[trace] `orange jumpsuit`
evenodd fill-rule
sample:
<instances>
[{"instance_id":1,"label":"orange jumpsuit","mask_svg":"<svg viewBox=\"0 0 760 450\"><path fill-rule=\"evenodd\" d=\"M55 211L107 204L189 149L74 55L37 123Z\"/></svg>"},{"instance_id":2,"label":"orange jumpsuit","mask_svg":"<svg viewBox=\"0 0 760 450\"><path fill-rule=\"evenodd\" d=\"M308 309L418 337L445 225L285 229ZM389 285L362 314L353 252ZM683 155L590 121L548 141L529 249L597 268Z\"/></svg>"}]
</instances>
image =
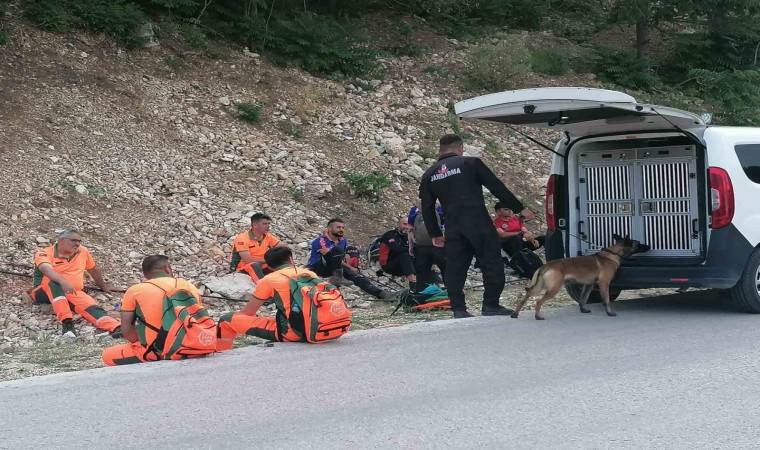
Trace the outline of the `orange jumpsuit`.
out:
<instances>
[{"instance_id":1,"label":"orange jumpsuit","mask_svg":"<svg viewBox=\"0 0 760 450\"><path fill-rule=\"evenodd\" d=\"M60 256L55 245L38 251L35 255L34 287L29 294L37 303L50 303L59 321L73 318L72 310L97 327L110 332L115 330L121 324L118 320L109 316L97 303L94 299L83 291L84 285L84 272L95 267L94 259L86 247L80 246L75 254L68 258ZM39 266L44 263L50 264L55 272L71 283L75 290L75 294L65 294L60 284L53 282L40 271Z\"/></svg>"}]
</instances>

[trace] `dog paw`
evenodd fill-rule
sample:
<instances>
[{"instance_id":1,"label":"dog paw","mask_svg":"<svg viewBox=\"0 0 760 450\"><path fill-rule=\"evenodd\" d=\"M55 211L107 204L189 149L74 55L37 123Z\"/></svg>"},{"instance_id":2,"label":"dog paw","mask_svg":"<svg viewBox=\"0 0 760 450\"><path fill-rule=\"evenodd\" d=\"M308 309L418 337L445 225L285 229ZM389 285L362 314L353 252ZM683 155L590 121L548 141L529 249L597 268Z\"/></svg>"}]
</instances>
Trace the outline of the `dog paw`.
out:
<instances>
[{"instance_id":1,"label":"dog paw","mask_svg":"<svg viewBox=\"0 0 760 450\"><path fill-rule=\"evenodd\" d=\"M535 319L538 320L545 320L545 318L540 316L535 316Z\"/></svg>"},{"instance_id":2,"label":"dog paw","mask_svg":"<svg viewBox=\"0 0 760 450\"><path fill-rule=\"evenodd\" d=\"M518 314L516 313L514 313L509 317L514 318L518 318Z\"/></svg>"},{"instance_id":3,"label":"dog paw","mask_svg":"<svg viewBox=\"0 0 760 450\"><path fill-rule=\"evenodd\" d=\"M586 308L582 308L579 310L583 313L591 313L591 310Z\"/></svg>"},{"instance_id":4,"label":"dog paw","mask_svg":"<svg viewBox=\"0 0 760 450\"><path fill-rule=\"evenodd\" d=\"M613 312L607 312L607 314L608 316L613 317L617 316L617 314Z\"/></svg>"}]
</instances>

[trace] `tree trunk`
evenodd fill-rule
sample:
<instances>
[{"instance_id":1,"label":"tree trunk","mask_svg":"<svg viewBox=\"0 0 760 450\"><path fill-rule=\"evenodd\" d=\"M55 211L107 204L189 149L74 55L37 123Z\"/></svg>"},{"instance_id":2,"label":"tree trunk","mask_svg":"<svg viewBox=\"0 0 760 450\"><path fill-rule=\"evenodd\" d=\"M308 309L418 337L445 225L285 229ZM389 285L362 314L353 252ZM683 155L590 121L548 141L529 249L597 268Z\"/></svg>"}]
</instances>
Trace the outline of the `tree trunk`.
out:
<instances>
[{"instance_id":1,"label":"tree trunk","mask_svg":"<svg viewBox=\"0 0 760 450\"><path fill-rule=\"evenodd\" d=\"M650 17L644 16L638 19L636 23L636 35L637 39L636 41L637 57L644 67L646 72L650 71L651 39L651 26Z\"/></svg>"}]
</instances>

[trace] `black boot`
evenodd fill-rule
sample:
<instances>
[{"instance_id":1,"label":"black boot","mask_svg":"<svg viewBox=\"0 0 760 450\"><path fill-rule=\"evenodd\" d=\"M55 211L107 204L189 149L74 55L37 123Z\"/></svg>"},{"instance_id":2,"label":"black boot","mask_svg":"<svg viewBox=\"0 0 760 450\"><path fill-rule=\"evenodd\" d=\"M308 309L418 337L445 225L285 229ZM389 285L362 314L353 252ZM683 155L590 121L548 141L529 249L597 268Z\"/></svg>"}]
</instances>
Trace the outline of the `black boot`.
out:
<instances>
[{"instance_id":1,"label":"black boot","mask_svg":"<svg viewBox=\"0 0 760 450\"><path fill-rule=\"evenodd\" d=\"M74 336L78 336L74 328L74 326L73 319L69 318L62 321L62 334L66 334L67 332L71 332Z\"/></svg>"},{"instance_id":2,"label":"black boot","mask_svg":"<svg viewBox=\"0 0 760 450\"><path fill-rule=\"evenodd\" d=\"M510 315L513 314L513 310L500 305L496 307L482 307L482 315L485 316Z\"/></svg>"},{"instance_id":3,"label":"black boot","mask_svg":"<svg viewBox=\"0 0 760 450\"><path fill-rule=\"evenodd\" d=\"M415 281L409 281L409 289L410 293L414 294L418 292L417 289L417 282Z\"/></svg>"},{"instance_id":4,"label":"black boot","mask_svg":"<svg viewBox=\"0 0 760 450\"><path fill-rule=\"evenodd\" d=\"M328 282L333 285L337 287L352 286L355 284L354 283L344 278L343 269L338 269L333 272L333 275L329 278Z\"/></svg>"},{"instance_id":5,"label":"black boot","mask_svg":"<svg viewBox=\"0 0 760 450\"><path fill-rule=\"evenodd\" d=\"M465 311L454 310L453 313L454 318L457 319L469 318L474 317L474 316L465 310Z\"/></svg>"}]
</instances>

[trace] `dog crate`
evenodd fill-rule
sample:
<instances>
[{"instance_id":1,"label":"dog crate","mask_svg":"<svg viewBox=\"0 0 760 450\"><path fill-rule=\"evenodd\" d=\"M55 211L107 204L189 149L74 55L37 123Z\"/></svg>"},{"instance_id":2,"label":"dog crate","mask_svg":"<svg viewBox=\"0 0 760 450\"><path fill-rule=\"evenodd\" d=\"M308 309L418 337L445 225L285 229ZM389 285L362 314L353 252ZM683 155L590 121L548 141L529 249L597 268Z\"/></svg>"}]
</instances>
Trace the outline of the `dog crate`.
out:
<instances>
[{"instance_id":1,"label":"dog crate","mask_svg":"<svg viewBox=\"0 0 760 450\"><path fill-rule=\"evenodd\" d=\"M612 244L612 234L627 235L651 246L651 250L638 256L643 258L660 257L685 257L698 255L700 251L700 227L697 199L697 166L696 149L693 145L647 148L580 152L578 159L579 189L579 208L578 235L581 254L593 253L604 247Z\"/></svg>"}]
</instances>

